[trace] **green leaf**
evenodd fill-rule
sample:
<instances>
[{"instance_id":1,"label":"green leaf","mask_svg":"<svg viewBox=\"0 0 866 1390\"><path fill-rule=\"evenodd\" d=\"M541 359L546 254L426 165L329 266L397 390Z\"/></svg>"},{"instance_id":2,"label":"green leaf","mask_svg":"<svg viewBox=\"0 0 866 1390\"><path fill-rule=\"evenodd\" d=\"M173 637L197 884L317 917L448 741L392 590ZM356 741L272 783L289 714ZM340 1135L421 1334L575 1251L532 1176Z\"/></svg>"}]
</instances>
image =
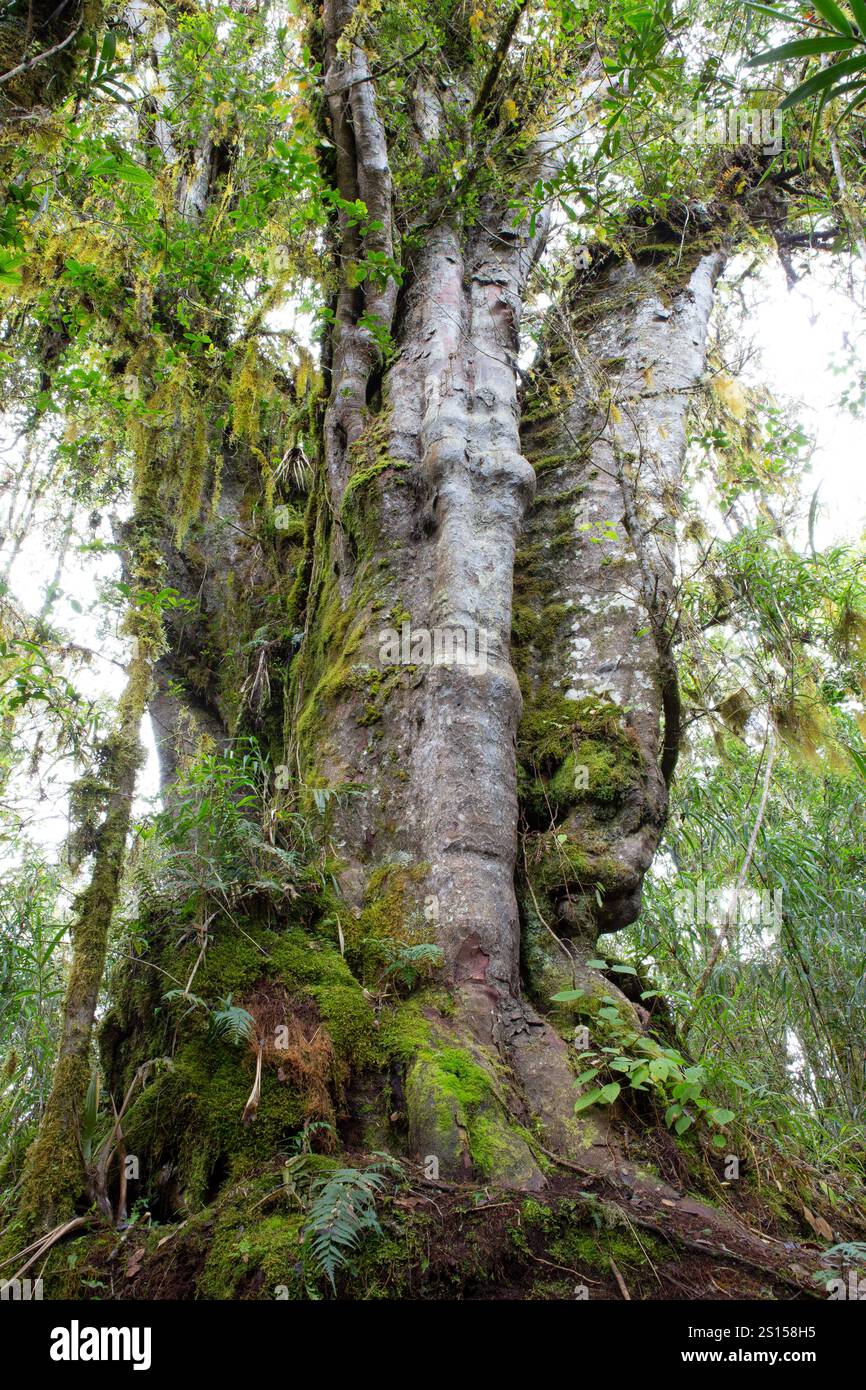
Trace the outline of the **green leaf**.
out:
<instances>
[{"instance_id":1,"label":"green leaf","mask_svg":"<svg viewBox=\"0 0 866 1390\"><path fill-rule=\"evenodd\" d=\"M835 0L812 0L813 8L824 17L840 34L851 35L853 30L847 17L835 2Z\"/></svg>"},{"instance_id":2,"label":"green leaf","mask_svg":"<svg viewBox=\"0 0 866 1390\"><path fill-rule=\"evenodd\" d=\"M587 967L595 969L604 970L608 968L608 963L606 960L598 959L591 959L586 962Z\"/></svg>"},{"instance_id":3,"label":"green leaf","mask_svg":"<svg viewBox=\"0 0 866 1390\"><path fill-rule=\"evenodd\" d=\"M761 3L757 3L753 0L745 0L747 8L766 15L775 19L779 19L789 24L796 23L817 29L821 32L826 32L821 26L800 16L796 16L788 12Z\"/></svg>"},{"instance_id":4,"label":"green leaf","mask_svg":"<svg viewBox=\"0 0 866 1390\"><path fill-rule=\"evenodd\" d=\"M0 284L15 289L20 288L22 281L22 276L18 268L23 262L25 258L19 255L11 256L0 252Z\"/></svg>"},{"instance_id":5,"label":"green leaf","mask_svg":"<svg viewBox=\"0 0 866 1390\"><path fill-rule=\"evenodd\" d=\"M711 1113L711 1118L714 1123L723 1126L731 1122L735 1117L735 1112L722 1108L716 1108Z\"/></svg>"},{"instance_id":6,"label":"green leaf","mask_svg":"<svg viewBox=\"0 0 866 1390\"><path fill-rule=\"evenodd\" d=\"M850 756L861 776L864 782L866 782L866 757L858 751L850 748L848 750Z\"/></svg>"},{"instance_id":7,"label":"green leaf","mask_svg":"<svg viewBox=\"0 0 866 1390\"><path fill-rule=\"evenodd\" d=\"M848 38L840 35L831 37L797 40L789 42L761 53L748 60L747 66L760 66L790 58L800 57L849 50L860 45L861 41L853 37Z\"/></svg>"},{"instance_id":8,"label":"green leaf","mask_svg":"<svg viewBox=\"0 0 866 1390\"><path fill-rule=\"evenodd\" d=\"M150 189L154 183L154 177L145 168L126 157L119 158L111 154L105 154L100 156L89 165L87 172L92 176L100 177L107 180L116 179L131 186Z\"/></svg>"},{"instance_id":9,"label":"green leaf","mask_svg":"<svg viewBox=\"0 0 866 1390\"><path fill-rule=\"evenodd\" d=\"M674 1127L675 1131L678 1135L682 1135L693 1123L692 1117L684 1113L676 1121Z\"/></svg>"},{"instance_id":10,"label":"green leaf","mask_svg":"<svg viewBox=\"0 0 866 1390\"><path fill-rule=\"evenodd\" d=\"M575 1114L598 1102L601 1096L601 1088L596 1088L580 1097L575 1101L574 1108Z\"/></svg>"},{"instance_id":11,"label":"green leaf","mask_svg":"<svg viewBox=\"0 0 866 1390\"><path fill-rule=\"evenodd\" d=\"M829 66L796 88L781 102L778 109L783 110L798 104L810 97L833 86L837 79L862 71L866 82L866 57L857 57Z\"/></svg>"},{"instance_id":12,"label":"green leaf","mask_svg":"<svg viewBox=\"0 0 866 1390\"><path fill-rule=\"evenodd\" d=\"M866 102L866 92L862 83L852 84L857 86L857 94L846 105L838 118L834 124L833 132L839 127L853 111ZM841 90L833 95L840 96Z\"/></svg>"},{"instance_id":13,"label":"green leaf","mask_svg":"<svg viewBox=\"0 0 866 1390\"><path fill-rule=\"evenodd\" d=\"M585 992L582 988L563 991L551 996L551 1002L572 1002L584 996Z\"/></svg>"},{"instance_id":14,"label":"green leaf","mask_svg":"<svg viewBox=\"0 0 866 1390\"><path fill-rule=\"evenodd\" d=\"M600 1100L606 1104L612 1104L618 1097L621 1091L621 1086L619 1082L612 1082L604 1086L600 1092Z\"/></svg>"}]
</instances>

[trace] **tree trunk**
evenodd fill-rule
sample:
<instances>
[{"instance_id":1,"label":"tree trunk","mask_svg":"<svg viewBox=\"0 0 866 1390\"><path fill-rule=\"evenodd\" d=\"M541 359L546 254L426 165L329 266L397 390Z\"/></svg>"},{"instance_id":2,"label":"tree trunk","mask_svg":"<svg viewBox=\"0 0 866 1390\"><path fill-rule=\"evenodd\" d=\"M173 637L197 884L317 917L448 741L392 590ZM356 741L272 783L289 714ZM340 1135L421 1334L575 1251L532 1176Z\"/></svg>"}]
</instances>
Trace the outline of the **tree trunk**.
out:
<instances>
[{"instance_id":1,"label":"tree trunk","mask_svg":"<svg viewBox=\"0 0 866 1390\"><path fill-rule=\"evenodd\" d=\"M68 6L59 6L52 0L35 0L25 6L8 6L0 22L0 127L24 126L59 105L69 91L77 66L82 36L96 33L101 7L99 0L76 0Z\"/></svg>"},{"instance_id":2,"label":"tree trunk","mask_svg":"<svg viewBox=\"0 0 866 1390\"><path fill-rule=\"evenodd\" d=\"M95 830L89 886L79 895L71 928L72 957L63 1008L59 1046L50 1092L41 1119L38 1136L28 1152L22 1183L20 1214L26 1224L48 1227L69 1218L86 1185L83 1124L86 1095L93 1068L92 1035L99 994L102 987L113 915L117 905L125 859L137 775L142 759L139 732L151 691L153 663L161 642L160 624L143 608L135 607L126 624L135 646L118 712L116 731L106 744L97 782L89 777L84 790L90 815L102 808L102 818ZM130 527L133 555L132 578L146 592L153 588L155 577L140 514Z\"/></svg>"},{"instance_id":3,"label":"tree trunk","mask_svg":"<svg viewBox=\"0 0 866 1390\"><path fill-rule=\"evenodd\" d=\"M531 990L540 1000L560 989L583 987L589 998L611 993L612 985L584 962L598 954L596 939L633 923L639 913L642 881L657 848L667 811L667 787L676 763L680 734L680 705L673 647L677 626L674 539L690 397L703 375L714 284L726 258L709 237L696 246L671 240L649 253L641 252L649 233L636 237L631 260L600 251L598 263L579 277L553 328L545 358L535 372L524 412L523 443L540 476L536 504L516 566L516 649L527 699L520 744L526 958ZM586 1014L587 999L572 1007Z\"/></svg>"},{"instance_id":4,"label":"tree trunk","mask_svg":"<svg viewBox=\"0 0 866 1390\"><path fill-rule=\"evenodd\" d=\"M352 32L353 3L326 3L320 40L337 206L328 250L340 276L323 361L327 389L301 547L290 548L264 519L262 457L238 424L216 437L197 398L174 407L148 379L150 415L139 436L160 579L188 603L168 612L151 705L165 786L203 744L229 757L235 740L252 734L279 774L260 806L243 812L261 835L245 882L236 877L179 904L145 883L140 903L145 950L116 973L100 1038L107 1087L119 1101L146 1062L168 1055L173 1064L139 1094L123 1120L123 1141L157 1213L170 1216L212 1201L228 1178L329 1126L328 1140L401 1155L451 1177L539 1191L551 1158L621 1173L615 1114L575 1111L576 1023L612 1006L640 1032L648 1014L593 964L597 937L632 923L663 826L679 741L674 530L689 399L704 370L709 315L733 220L729 209L628 230L629 253L598 249L549 320L541 355L528 374L519 363L521 318L547 222L514 216L536 180L553 176L570 127L542 130L486 182L484 148L404 237L400 268L390 147L368 58ZM416 81L411 142L422 176L458 107L472 130L500 129L494 94L505 57L498 45L488 71L459 74L448 91ZM184 163L174 213L194 223L214 205L211 137L179 161L166 123L156 137L170 167ZM102 945L85 984L75 975L76 1071L63 1123L75 1116L110 910L90 919ZM315 827L319 855L279 891L268 855L296 853L298 824ZM396 966L436 947L442 962L411 993L394 986ZM253 1019L256 1046L240 1051L211 1025L240 1007ZM110 839L113 895L127 820ZM506 52L523 7L516 5L502 34ZM220 382L209 402L217 419L227 414ZM117 787L128 819L132 782ZM274 1018L291 1042L269 1042ZM218 496L205 513L205 479Z\"/></svg>"}]
</instances>

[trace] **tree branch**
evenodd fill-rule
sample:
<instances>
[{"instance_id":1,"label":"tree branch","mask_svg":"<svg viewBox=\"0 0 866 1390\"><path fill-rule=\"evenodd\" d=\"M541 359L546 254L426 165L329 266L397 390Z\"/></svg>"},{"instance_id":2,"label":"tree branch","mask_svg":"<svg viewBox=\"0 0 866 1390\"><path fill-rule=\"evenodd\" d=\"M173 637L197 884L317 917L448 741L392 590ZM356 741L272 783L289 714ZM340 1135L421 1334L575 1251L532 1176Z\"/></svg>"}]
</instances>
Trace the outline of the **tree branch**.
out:
<instances>
[{"instance_id":1,"label":"tree branch","mask_svg":"<svg viewBox=\"0 0 866 1390\"><path fill-rule=\"evenodd\" d=\"M30 70L40 63L61 52L70 45L81 29L83 19L80 19L69 35L59 43L12 69L0 75L0 85L1 85Z\"/></svg>"}]
</instances>

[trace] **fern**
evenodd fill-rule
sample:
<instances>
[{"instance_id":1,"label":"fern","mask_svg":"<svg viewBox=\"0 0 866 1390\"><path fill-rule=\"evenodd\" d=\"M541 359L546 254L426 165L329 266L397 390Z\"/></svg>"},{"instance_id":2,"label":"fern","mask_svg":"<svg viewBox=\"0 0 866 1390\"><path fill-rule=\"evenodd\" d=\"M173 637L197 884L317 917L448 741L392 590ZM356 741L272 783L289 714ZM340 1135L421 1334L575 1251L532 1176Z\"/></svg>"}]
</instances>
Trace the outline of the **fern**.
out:
<instances>
[{"instance_id":1,"label":"fern","mask_svg":"<svg viewBox=\"0 0 866 1390\"><path fill-rule=\"evenodd\" d=\"M305 1232L305 1252L316 1273L326 1276L336 1293L335 1274L347 1265L367 1232L382 1234L375 1203L386 1183L386 1168L393 1175L402 1175L402 1167L387 1155L382 1155L365 1170L345 1168L313 1180L310 1185L311 1202Z\"/></svg>"},{"instance_id":2,"label":"fern","mask_svg":"<svg viewBox=\"0 0 866 1390\"><path fill-rule=\"evenodd\" d=\"M221 1003L222 1007L211 1012L211 1032L213 1037L224 1038L233 1043L239 1043L249 1040L255 1023L252 1016L246 1009L232 1004L232 998L229 994Z\"/></svg>"},{"instance_id":3,"label":"fern","mask_svg":"<svg viewBox=\"0 0 866 1390\"><path fill-rule=\"evenodd\" d=\"M395 957L389 964L386 971L386 976L395 975L408 989L412 989L419 978L428 976L443 964L443 951L437 946L430 943L420 943L415 945L402 945Z\"/></svg>"},{"instance_id":4,"label":"fern","mask_svg":"<svg viewBox=\"0 0 866 1390\"><path fill-rule=\"evenodd\" d=\"M385 963L384 978L394 977L408 989L412 989L420 978L427 978L444 963L442 949L431 943L408 944L385 938L366 938L366 945L374 950Z\"/></svg>"}]
</instances>

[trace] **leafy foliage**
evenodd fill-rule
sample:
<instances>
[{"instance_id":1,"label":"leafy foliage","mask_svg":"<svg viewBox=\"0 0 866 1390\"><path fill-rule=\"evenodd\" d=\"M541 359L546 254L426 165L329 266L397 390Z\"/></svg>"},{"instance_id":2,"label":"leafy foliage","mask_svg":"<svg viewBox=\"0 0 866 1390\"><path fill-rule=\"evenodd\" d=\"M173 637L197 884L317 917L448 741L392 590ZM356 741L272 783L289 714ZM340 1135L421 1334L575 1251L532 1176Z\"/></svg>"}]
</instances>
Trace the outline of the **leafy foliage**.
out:
<instances>
[{"instance_id":1,"label":"leafy foliage","mask_svg":"<svg viewBox=\"0 0 866 1390\"><path fill-rule=\"evenodd\" d=\"M313 1179L310 1184L310 1203L307 1216L305 1246L313 1271L326 1277L335 1291L335 1274L347 1265L357 1250L365 1233L382 1234L375 1204L387 1185L388 1179L401 1176L401 1166L387 1155L380 1155L366 1169L346 1168Z\"/></svg>"},{"instance_id":2,"label":"leafy foliage","mask_svg":"<svg viewBox=\"0 0 866 1390\"><path fill-rule=\"evenodd\" d=\"M319 851L309 822L300 811L284 810L279 817L279 834L275 823L266 831L262 826L263 806L269 806L273 776L253 738L239 739L225 755L206 753L184 769L170 795L167 807L154 815L141 832L155 850L142 882L145 896L193 913L201 922L213 908L233 910L245 899L259 897L277 905L325 882L325 873L314 863Z\"/></svg>"},{"instance_id":3,"label":"leafy foliage","mask_svg":"<svg viewBox=\"0 0 866 1390\"><path fill-rule=\"evenodd\" d=\"M809 31L809 37L789 41L752 58L751 65L760 66L796 59L819 58L818 71L795 87L781 102L781 109L793 107L815 96L819 97L821 106L843 96L850 96L839 119L849 116L866 100L866 4L861 0L850 0L854 21L832 0L814 0L814 9L823 22L793 14L789 11L760 4L749 4L751 9Z\"/></svg>"}]
</instances>

